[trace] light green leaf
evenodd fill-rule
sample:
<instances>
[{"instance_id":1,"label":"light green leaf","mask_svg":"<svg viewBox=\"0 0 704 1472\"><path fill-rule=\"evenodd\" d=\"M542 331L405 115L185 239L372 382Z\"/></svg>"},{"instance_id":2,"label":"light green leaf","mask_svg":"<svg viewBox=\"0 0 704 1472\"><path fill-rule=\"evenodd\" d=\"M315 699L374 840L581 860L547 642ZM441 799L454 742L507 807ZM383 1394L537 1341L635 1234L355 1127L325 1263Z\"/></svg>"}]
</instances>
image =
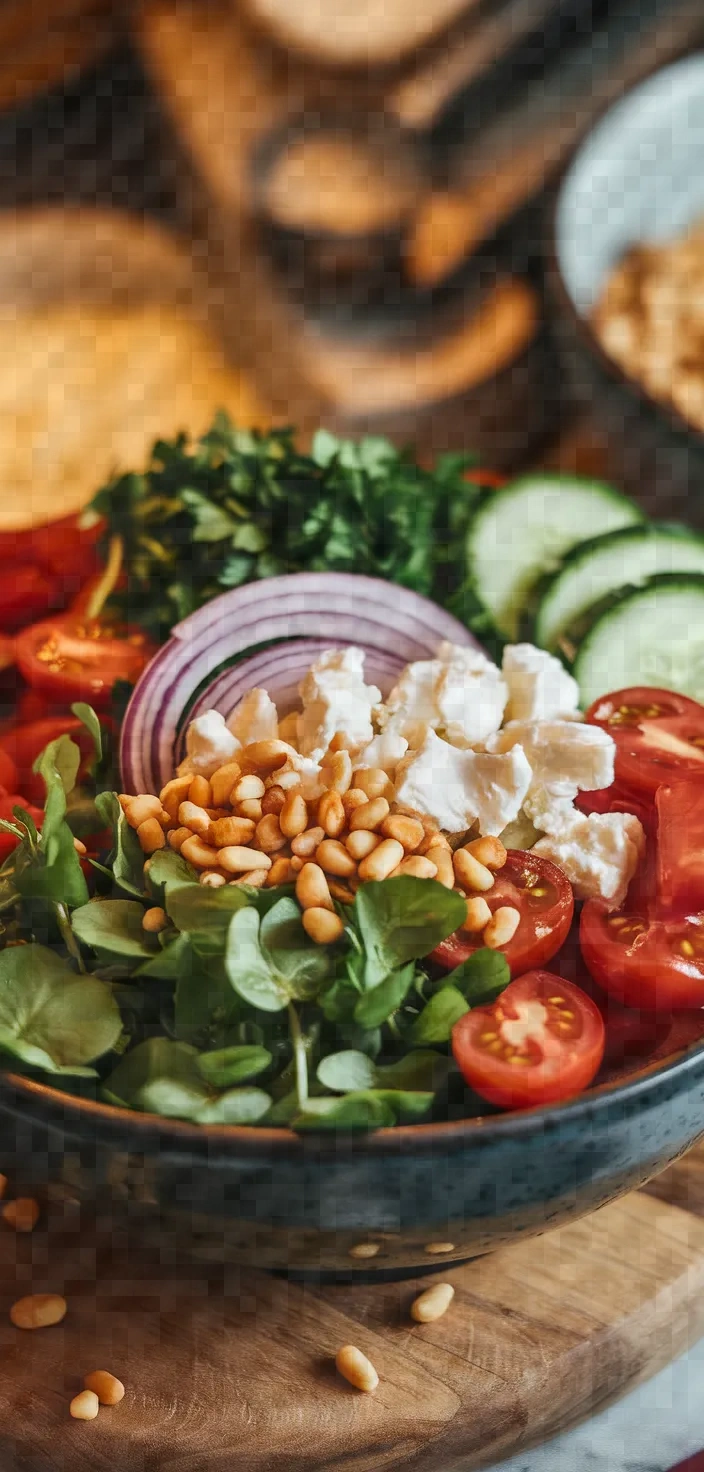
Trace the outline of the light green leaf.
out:
<instances>
[{"instance_id":1,"label":"light green leaf","mask_svg":"<svg viewBox=\"0 0 704 1472\"><path fill-rule=\"evenodd\" d=\"M276 976L285 987L290 998L303 1001L314 999L330 973L333 965L329 949L312 943L302 926L300 907L292 897L283 897L262 917L259 935L260 945Z\"/></svg>"},{"instance_id":2,"label":"light green leaf","mask_svg":"<svg viewBox=\"0 0 704 1472\"><path fill-rule=\"evenodd\" d=\"M415 963L411 962L406 966L390 974L370 991L364 993L358 1000L354 1008L354 1021L365 1028L375 1028L389 1018L403 1003L413 982L415 971Z\"/></svg>"},{"instance_id":3,"label":"light green leaf","mask_svg":"<svg viewBox=\"0 0 704 1472\"><path fill-rule=\"evenodd\" d=\"M95 977L76 974L57 953L41 945L31 944L0 951L0 1047L32 1066L52 1071L86 1065L114 1047L123 1029L120 1014L109 987Z\"/></svg>"},{"instance_id":4,"label":"light green leaf","mask_svg":"<svg viewBox=\"0 0 704 1472\"><path fill-rule=\"evenodd\" d=\"M66 822L59 821L47 835L46 820L42 830L41 847L35 859L28 856L25 864L18 863L16 871L16 883L19 891L26 899L37 899L65 905L70 909L84 905L88 899L88 888L73 842L73 836Z\"/></svg>"},{"instance_id":5,"label":"light green leaf","mask_svg":"<svg viewBox=\"0 0 704 1472\"><path fill-rule=\"evenodd\" d=\"M410 1029L409 1036L412 1042L419 1044L437 1044L449 1042L455 1023L469 1010L469 1006L461 992L451 985L446 985L434 994L414 1021Z\"/></svg>"},{"instance_id":6,"label":"light green leaf","mask_svg":"<svg viewBox=\"0 0 704 1472\"><path fill-rule=\"evenodd\" d=\"M286 1007L290 999L289 991L277 977L263 951L260 942L260 919L255 907L247 906L232 917L228 930L225 960L225 968L233 988L243 999L255 1007L268 1012L277 1012Z\"/></svg>"},{"instance_id":7,"label":"light green leaf","mask_svg":"<svg viewBox=\"0 0 704 1472\"><path fill-rule=\"evenodd\" d=\"M338 1093L370 1089L375 1085L377 1071L373 1062L366 1054L356 1050L350 1049L328 1055L320 1061L317 1070L317 1078L324 1087Z\"/></svg>"},{"instance_id":8,"label":"light green leaf","mask_svg":"<svg viewBox=\"0 0 704 1472\"><path fill-rule=\"evenodd\" d=\"M206 496L194 489L184 489L181 493L182 501L194 517L195 527L192 533L192 540L197 543L202 542L216 542L230 539L237 528L237 524L229 514Z\"/></svg>"},{"instance_id":9,"label":"light green leaf","mask_svg":"<svg viewBox=\"0 0 704 1472\"><path fill-rule=\"evenodd\" d=\"M104 792L97 795L95 801L96 808L106 826L111 828L113 835L113 848L112 869L115 882L121 889L136 896L142 896L145 888L144 875L144 855L135 831L129 825L115 793Z\"/></svg>"},{"instance_id":10,"label":"light green leaf","mask_svg":"<svg viewBox=\"0 0 704 1472\"><path fill-rule=\"evenodd\" d=\"M101 725L98 716L92 707L84 702L75 702L71 707L71 711L76 718L81 721L93 741L95 750L95 759L98 763L102 758L103 753Z\"/></svg>"},{"instance_id":11,"label":"light green leaf","mask_svg":"<svg viewBox=\"0 0 704 1472\"><path fill-rule=\"evenodd\" d=\"M360 887L355 898L353 918L362 939L366 953L364 984L368 990L378 986L390 972L426 955L438 944L460 926L465 917L466 904L463 898L434 881L406 876L379 882L370 882Z\"/></svg>"},{"instance_id":12,"label":"light green leaf","mask_svg":"<svg viewBox=\"0 0 704 1472\"><path fill-rule=\"evenodd\" d=\"M136 970L136 977L152 977L164 980L177 982L185 973L190 973L193 966L192 944L189 936L180 933Z\"/></svg>"},{"instance_id":13,"label":"light green leaf","mask_svg":"<svg viewBox=\"0 0 704 1472\"><path fill-rule=\"evenodd\" d=\"M197 1062L198 1069L207 1084L216 1088L228 1088L243 1082L267 1070L272 1062L272 1055L265 1047L256 1045L238 1045L199 1054Z\"/></svg>"},{"instance_id":14,"label":"light green leaf","mask_svg":"<svg viewBox=\"0 0 704 1472\"><path fill-rule=\"evenodd\" d=\"M179 931L209 933L217 938L220 948L224 947L226 933L234 914L249 906L249 896L240 886L226 885L217 889L210 889L197 883L169 887L165 899L165 907L170 918Z\"/></svg>"},{"instance_id":15,"label":"light green leaf","mask_svg":"<svg viewBox=\"0 0 704 1472\"><path fill-rule=\"evenodd\" d=\"M450 986L461 993L470 1007L490 1005L497 998L510 982L511 976L509 965L505 955L498 951L483 947L477 950L449 974L445 987Z\"/></svg>"},{"instance_id":16,"label":"light green leaf","mask_svg":"<svg viewBox=\"0 0 704 1472\"><path fill-rule=\"evenodd\" d=\"M390 1064L380 1065L376 1068L375 1085L377 1089L391 1089L418 1092L435 1092L445 1084L451 1067L450 1060L429 1049L419 1049L407 1053Z\"/></svg>"},{"instance_id":17,"label":"light green leaf","mask_svg":"<svg viewBox=\"0 0 704 1472\"><path fill-rule=\"evenodd\" d=\"M196 872L179 853L165 847L151 856L147 877L149 891L156 897L161 898L175 889L198 882Z\"/></svg>"},{"instance_id":18,"label":"light green leaf","mask_svg":"<svg viewBox=\"0 0 704 1472\"><path fill-rule=\"evenodd\" d=\"M348 1093L340 1097L329 1096L313 1097L308 1100L304 1111L300 1111L291 1118L290 1123L293 1129L300 1132L338 1130L342 1131L367 1130L393 1125L396 1119L395 1110L385 1098L373 1090Z\"/></svg>"},{"instance_id":19,"label":"light green leaf","mask_svg":"<svg viewBox=\"0 0 704 1472\"><path fill-rule=\"evenodd\" d=\"M146 960L154 956L154 946L143 927L144 907L136 901L115 899L94 899L72 914L72 926L75 933L83 943L103 953Z\"/></svg>"},{"instance_id":20,"label":"light green leaf","mask_svg":"<svg viewBox=\"0 0 704 1472\"><path fill-rule=\"evenodd\" d=\"M139 1044L124 1056L106 1081L106 1089L113 1098L130 1108L158 1114L168 1118L192 1118L209 1102L210 1094L197 1069L197 1050L191 1046L162 1037L155 1037Z\"/></svg>"},{"instance_id":21,"label":"light green leaf","mask_svg":"<svg viewBox=\"0 0 704 1472\"><path fill-rule=\"evenodd\" d=\"M205 1104L194 1116L197 1123L204 1124L253 1125L260 1122L270 1109L272 1102L270 1095L261 1089L255 1087L231 1088Z\"/></svg>"}]
</instances>

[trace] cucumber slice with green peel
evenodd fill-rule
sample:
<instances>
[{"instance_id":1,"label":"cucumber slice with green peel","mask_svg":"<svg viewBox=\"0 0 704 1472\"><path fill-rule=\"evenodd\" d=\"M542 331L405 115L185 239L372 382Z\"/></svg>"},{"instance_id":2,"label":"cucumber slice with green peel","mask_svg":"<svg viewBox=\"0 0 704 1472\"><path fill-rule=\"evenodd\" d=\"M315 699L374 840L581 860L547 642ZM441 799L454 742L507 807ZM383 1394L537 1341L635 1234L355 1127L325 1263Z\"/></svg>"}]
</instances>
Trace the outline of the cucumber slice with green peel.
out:
<instances>
[{"instance_id":1,"label":"cucumber slice with green peel","mask_svg":"<svg viewBox=\"0 0 704 1472\"><path fill-rule=\"evenodd\" d=\"M695 573L664 573L650 578L641 587L622 590L600 612L580 644L573 667L585 707L611 691L638 686L671 689L704 703L704 575Z\"/></svg>"},{"instance_id":2,"label":"cucumber slice with green peel","mask_svg":"<svg viewBox=\"0 0 704 1472\"><path fill-rule=\"evenodd\" d=\"M551 651L566 650L561 642L573 626L587 614L589 609L614 592L641 585L649 578L657 574L680 572L704 572L704 538L683 527L664 523L622 528L577 544L567 555L558 571L552 575L544 586L533 624L532 637L536 644Z\"/></svg>"},{"instance_id":3,"label":"cucumber slice with green peel","mask_svg":"<svg viewBox=\"0 0 704 1472\"><path fill-rule=\"evenodd\" d=\"M539 578L557 569L567 552L579 541L625 526L645 523L645 515L634 503L607 484L575 476L541 473L522 477L485 497L472 521L467 540L468 571L476 598L504 638L516 639L523 613Z\"/></svg>"}]
</instances>

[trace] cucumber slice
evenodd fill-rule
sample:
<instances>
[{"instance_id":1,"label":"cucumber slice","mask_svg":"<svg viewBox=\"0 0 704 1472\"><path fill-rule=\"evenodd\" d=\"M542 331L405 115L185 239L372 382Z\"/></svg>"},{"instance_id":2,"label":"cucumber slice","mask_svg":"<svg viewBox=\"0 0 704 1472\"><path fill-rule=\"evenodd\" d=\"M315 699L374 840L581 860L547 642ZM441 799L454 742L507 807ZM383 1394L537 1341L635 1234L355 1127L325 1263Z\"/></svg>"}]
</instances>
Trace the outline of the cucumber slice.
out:
<instances>
[{"instance_id":1,"label":"cucumber slice","mask_svg":"<svg viewBox=\"0 0 704 1472\"><path fill-rule=\"evenodd\" d=\"M579 648L573 667L585 707L610 691L639 685L673 690L704 702L704 574L664 573L651 578L640 588L623 590L599 613Z\"/></svg>"},{"instance_id":2,"label":"cucumber slice","mask_svg":"<svg viewBox=\"0 0 704 1472\"><path fill-rule=\"evenodd\" d=\"M521 617L536 582L546 573L557 569L564 555L579 541L623 526L644 523L644 514L634 503L606 484L574 476L544 473L522 477L486 496L473 519L467 541L468 570L477 599L505 638L516 639Z\"/></svg>"},{"instance_id":3,"label":"cucumber slice","mask_svg":"<svg viewBox=\"0 0 704 1472\"><path fill-rule=\"evenodd\" d=\"M622 528L578 544L568 553L561 567L545 585L532 628L534 643L551 651L560 650L561 640L575 623L583 618L591 607L618 590L640 585L653 575L680 571L704 573L704 537L678 526L655 524Z\"/></svg>"}]
</instances>

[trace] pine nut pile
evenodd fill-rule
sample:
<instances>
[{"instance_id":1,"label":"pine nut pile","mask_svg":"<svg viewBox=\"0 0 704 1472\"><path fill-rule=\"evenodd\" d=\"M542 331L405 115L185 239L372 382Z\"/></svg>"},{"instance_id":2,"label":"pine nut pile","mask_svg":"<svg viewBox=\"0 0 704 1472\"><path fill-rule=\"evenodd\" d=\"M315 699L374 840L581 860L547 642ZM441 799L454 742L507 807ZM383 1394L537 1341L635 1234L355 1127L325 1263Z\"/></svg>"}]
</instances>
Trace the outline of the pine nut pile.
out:
<instances>
[{"instance_id":1,"label":"pine nut pile","mask_svg":"<svg viewBox=\"0 0 704 1472\"><path fill-rule=\"evenodd\" d=\"M158 795L119 796L128 823L135 829L145 856L168 845L200 872L200 883L216 888L227 883L263 887L293 884L303 913L303 924L312 941L324 945L338 940L344 928L333 902L351 903L360 883L405 875L434 879L467 898L466 930L481 937L483 945L496 949L509 943L521 921L518 909L506 904L492 911L485 897L506 861L506 850L498 838L477 838L454 851L433 816L399 809L391 780L381 768L356 767L336 736L322 764L323 795L305 800L294 749L282 740L258 741L241 749L234 760L218 768L210 778L188 774L171 779ZM163 912L157 907L145 913L144 928L155 934L168 923Z\"/></svg>"}]
</instances>

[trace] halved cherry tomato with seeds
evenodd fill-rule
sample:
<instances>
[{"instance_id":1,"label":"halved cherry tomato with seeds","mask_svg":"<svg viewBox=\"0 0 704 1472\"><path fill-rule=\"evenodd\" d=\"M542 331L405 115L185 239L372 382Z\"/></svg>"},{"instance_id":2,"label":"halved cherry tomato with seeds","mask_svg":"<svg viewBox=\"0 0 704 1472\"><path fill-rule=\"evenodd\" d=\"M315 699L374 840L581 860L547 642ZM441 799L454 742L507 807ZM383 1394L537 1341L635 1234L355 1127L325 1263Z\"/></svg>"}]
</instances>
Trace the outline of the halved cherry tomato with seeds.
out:
<instances>
[{"instance_id":1,"label":"halved cherry tomato with seeds","mask_svg":"<svg viewBox=\"0 0 704 1472\"><path fill-rule=\"evenodd\" d=\"M704 913L671 920L652 920L628 910L611 914L602 900L589 900L583 908L580 927L580 944L584 960L590 973L599 986L625 1006L668 1012L673 1010L704 1006Z\"/></svg>"},{"instance_id":2,"label":"halved cherry tomato with seeds","mask_svg":"<svg viewBox=\"0 0 704 1472\"><path fill-rule=\"evenodd\" d=\"M704 777L704 706L689 698L670 691L644 687L634 687L612 693L594 702L585 715L586 721L600 726L612 736L616 743L615 775L617 784L642 798L651 799L659 786L679 778L698 773Z\"/></svg>"},{"instance_id":3,"label":"halved cherry tomato with seeds","mask_svg":"<svg viewBox=\"0 0 704 1472\"><path fill-rule=\"evenodd\" d=\"M17 639L17 660L20 671L30 685L54 699L69 704L81 699L99 707L108 704L115 682L123 680L134 684L155 650L142 629L110 624L99 619L83 619L71 615L45 621L21 632Z\"/></svg>"},{"instance_id":4,"label":"halved cherry tomato with seeds","mask_svg":"<svg viewBox=\"0 0 704 1472\"><path fill-rule=\"evenodd\" d=\"M605 1032L603 1019L595 1003L577 987L548 971L532 971L509 984L491 1008L473 1008L456 1023L452 1035L452 1051L466 1082L484 1099L503 1108L524 1108L569 1098L588 1086L598 1071L604 1054Z\"/></svg>"},{"instance_id":5,"label":"halved cherry tomato with seeds","mask_svg":"<svg viewBox=\"0 0 704 1472\"><path fill-rule=\"evenodd\" d=\"M91 760L94 750L92 739L83 724L71 714L63 716L53 716L11 729L0 740L0 783L7 787L14 785L19 786L30 801L40 804L45 800L45 789L43 779L31 769L37 757L49 743L64 734L70 735L80 748L83 761ZM2 774L2 762L10 760L15 774L15 784L6 783Z\"/></svg>"},{"instance_id":6,"label":"halved cherry tomato with seeds","mask_svg":"<svg viewBox=\"0 0 704 1472\"><path fill-rule=\"evenodd\" d=\"M541 966L555 955L567 937L573 916L574 900L571 887L563 872L551 862L525 851L509 850L504 868L497 872L493 887L483 895L492 912L502 906L512 906L519 911L521 918L512 940L500 950L506 956L513 978L534 967ZM445 969L452 970L483 945L482 935L459 930L435 948L430 957Z\"/></svg>"}]
</instances>

